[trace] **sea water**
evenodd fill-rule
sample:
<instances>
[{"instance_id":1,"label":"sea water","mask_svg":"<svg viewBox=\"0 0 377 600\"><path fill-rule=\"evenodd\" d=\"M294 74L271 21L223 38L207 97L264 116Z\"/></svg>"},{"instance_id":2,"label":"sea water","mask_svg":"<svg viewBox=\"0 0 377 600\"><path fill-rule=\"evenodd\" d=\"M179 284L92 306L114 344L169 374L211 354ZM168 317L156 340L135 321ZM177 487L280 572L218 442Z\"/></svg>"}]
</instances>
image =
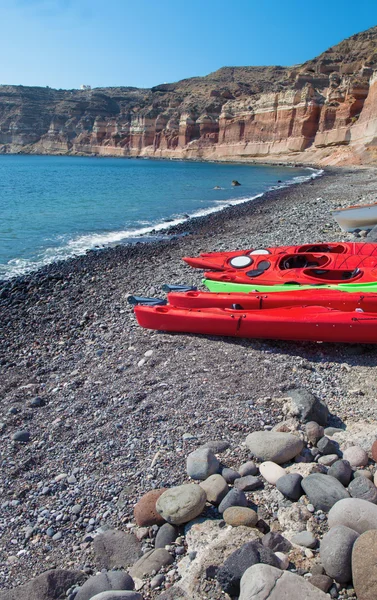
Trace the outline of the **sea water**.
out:
<instances>
[{"instance_id":1,"label":"sea water","mask_svg":"<svg viewBox=\"0 0 377 600\"><path fill-rule=\"evenodd\" d=\"M238 164L183 161L49 156L0 155L0 279L6 279L32 271L51 262L82 254L88 250L113 244L131 242L141 236L146 240L151 239L148 234L164 230L170 225L220 210L226 206L250 200L273 188L298 183L321 173L312 169ZM231 186L233 179L239 181L240 187Z\"/></svg>"}]
</instances>

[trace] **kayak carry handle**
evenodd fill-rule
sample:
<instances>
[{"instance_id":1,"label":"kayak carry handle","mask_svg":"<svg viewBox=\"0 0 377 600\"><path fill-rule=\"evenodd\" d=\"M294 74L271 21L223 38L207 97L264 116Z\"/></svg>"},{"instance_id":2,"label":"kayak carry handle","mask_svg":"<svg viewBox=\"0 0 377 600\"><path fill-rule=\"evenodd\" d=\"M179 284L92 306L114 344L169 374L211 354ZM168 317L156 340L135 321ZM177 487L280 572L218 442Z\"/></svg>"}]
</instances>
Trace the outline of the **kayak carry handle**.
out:
<instances>
[{"instance_id":1,"label":"kayak carry handle","mask_svg":"<svg viewBox=\"0 0 377 600\"><path fill-rule=\"evenodd\" d=\"M194 286L184 285L164 284L162 287L163 291L168 292L180 292L197 291L197 287Z\"/></svg>"},{"instance_id":2,"label":"kayak carry handle","mask_svg":"<svg viewBox=\"0 0 377 600\"><path fill-rule=\"evenodd\" d=\"M149 297L129 296L127 300L132 305L144 305L153 306L164 305L168 304L166 299L155 298Z\"/></svg>"}]
</instances>

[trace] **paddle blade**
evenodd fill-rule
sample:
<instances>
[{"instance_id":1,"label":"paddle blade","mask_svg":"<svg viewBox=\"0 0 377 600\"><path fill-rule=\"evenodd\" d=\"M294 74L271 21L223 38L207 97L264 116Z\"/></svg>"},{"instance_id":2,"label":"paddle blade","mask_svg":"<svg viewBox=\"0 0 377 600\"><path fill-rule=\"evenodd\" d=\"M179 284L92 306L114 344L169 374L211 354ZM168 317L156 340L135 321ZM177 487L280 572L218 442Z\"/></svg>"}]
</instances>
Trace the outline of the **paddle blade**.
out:
<instances>
[{"instance_id":1,"label":"paddle blade","mask_svg":"<svg viewBox=\"0 0 377 600\"><path fill-rule=\"evenodd\" d=\"M163 284L162 289L166 292L181 292L196 291L198 287L186 285L179 285Z\"/></svg>"},{"instance_id":2,"label":"paddle blade","mask_svg":"<svg viewBox=\"0 0 377 600\"><path fill-rule=\"evenodd\" d=\"M151 306L166 305L168 300L157 298L133 296L129 296L127 300L132 305L147 305Z\"/></svg>"}]
</instances>

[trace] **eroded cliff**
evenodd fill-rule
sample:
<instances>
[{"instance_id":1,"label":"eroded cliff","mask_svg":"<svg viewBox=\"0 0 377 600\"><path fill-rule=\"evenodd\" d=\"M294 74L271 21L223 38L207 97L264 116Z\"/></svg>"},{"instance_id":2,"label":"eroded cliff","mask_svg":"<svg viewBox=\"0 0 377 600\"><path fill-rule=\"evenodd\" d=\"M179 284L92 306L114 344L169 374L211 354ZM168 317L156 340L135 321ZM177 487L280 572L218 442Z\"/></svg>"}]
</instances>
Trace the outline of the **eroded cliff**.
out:
<instances>
[{"instance_id":1,"label":"eroded cliff","mask_svg":"<svg viewBox=\"0 0 377 600\"><path fill-rule=\"evenodd\" d=\"M207 76L188 79L147 89L127 87L69 91L6 85L0 86L0 153L17 152L59 154L84 154L189 158L263 160L329 164L364 164L377 163L377 26L343 41L311 61L292 67L225 67Z\"/></svg>"}]
</instances>

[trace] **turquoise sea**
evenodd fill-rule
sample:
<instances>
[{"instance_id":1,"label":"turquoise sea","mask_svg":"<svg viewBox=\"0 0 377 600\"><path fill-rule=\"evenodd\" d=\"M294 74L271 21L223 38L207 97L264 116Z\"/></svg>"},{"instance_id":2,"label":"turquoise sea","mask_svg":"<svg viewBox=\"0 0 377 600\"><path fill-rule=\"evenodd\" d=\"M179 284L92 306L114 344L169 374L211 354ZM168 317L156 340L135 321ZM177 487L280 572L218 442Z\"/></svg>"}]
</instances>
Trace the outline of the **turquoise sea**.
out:
<instances>
[{"instance_id":1,"label":"turquoise sea","mask_svg":"<svg viewBox=\"0 0 377 600\"><path fill-rule=\"evenodd\" d=\"M35 270L45 264L85 253L88 249L132 241L151 232L164 230L168 225L183 222L189 218L208 214L229 205L247 201L275 187L297 183L321 173L313 169L216 163L129 159L14 155L0 155L0 279L6 279ZM233 188L231 180L238 180L242 186Z\"/></svg>"}]
</instances>

